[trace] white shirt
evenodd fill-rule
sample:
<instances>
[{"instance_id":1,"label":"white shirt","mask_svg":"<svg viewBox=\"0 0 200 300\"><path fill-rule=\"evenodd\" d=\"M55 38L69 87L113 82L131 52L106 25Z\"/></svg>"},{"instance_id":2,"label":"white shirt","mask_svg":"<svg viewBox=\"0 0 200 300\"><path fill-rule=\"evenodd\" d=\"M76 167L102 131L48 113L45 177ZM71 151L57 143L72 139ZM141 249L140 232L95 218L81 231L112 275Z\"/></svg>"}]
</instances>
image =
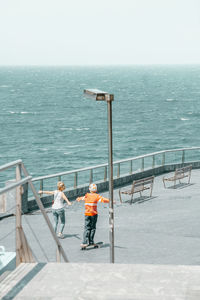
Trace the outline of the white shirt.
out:
<instances>
[{"instance_id":1,"label":"white shirt","mask_svg":"<svg viewBox=\"0 0 200 300\"><path fill-rule=\"evenodd\" d=\"M62 192L57 190L55 191L54 192L54 202L52 206L52 209L60 209L64 208L64 201L62 197Z\"/></svg>"}]
</instances>

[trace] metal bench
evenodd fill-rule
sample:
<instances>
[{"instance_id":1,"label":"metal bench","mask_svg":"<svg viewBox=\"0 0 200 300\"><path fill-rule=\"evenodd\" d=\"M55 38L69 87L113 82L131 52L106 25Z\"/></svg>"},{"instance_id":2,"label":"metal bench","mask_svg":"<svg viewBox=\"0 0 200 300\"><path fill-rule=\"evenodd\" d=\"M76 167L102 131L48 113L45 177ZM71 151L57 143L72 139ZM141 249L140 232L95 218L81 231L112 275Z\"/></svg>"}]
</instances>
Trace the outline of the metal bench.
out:
<instances>
[{"instance_id":1,"label":"metal bench","mask_svg":"<svg viewBox=\"0 0 200 300\"><path fill-rule=\"evenodd\" d=\"M150 191L150 198L152 195L153 186L154 180L154 176L152 176L150 177L144 178L139 180L135 180L133 181L131 189L129 190L121 191L120 189L119 192L120 201L122 204L122 199L121 194L124 194L131 195L131 204L133 200L133 197L134 193L140 193L140 196L142 196L142 192L149 189Z\"/></svg>"},{"instance_id":2,"label":"metal bench","mask_svg":"<svg viewBox=\"0 0 200 300\"><path fill-rule=\"evenodd\" d=\"M191 175L192 165L189 165L181 168L177 168L175 171L174 175L170 177L168 177L164 176L163 178L163 182L165 189L166 187L165 181L169 181L174 182L174 188L176 184L176 182L178 179L180 184L181 183L181 179L189 177L188 178L188 184L190 183Z\"/></svg>"}]
</instances>

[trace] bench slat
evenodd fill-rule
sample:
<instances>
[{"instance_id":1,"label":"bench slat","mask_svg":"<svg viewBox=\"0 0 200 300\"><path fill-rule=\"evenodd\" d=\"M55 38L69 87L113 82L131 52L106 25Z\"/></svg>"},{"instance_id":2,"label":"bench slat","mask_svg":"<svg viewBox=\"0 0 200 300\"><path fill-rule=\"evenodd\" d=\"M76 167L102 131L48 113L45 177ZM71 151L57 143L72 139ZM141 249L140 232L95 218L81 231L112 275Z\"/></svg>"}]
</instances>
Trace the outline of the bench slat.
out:
<instances>
[{"instance_id":1,"label":"bench slat","mask_svg":"<svg viewBox=\"0 0 200 300\"><path fill-rule=\"evenodd\" d=\"M132 195L131 199L131 203L133 199L133 194L136 193L140 192L141 193L142 191L150 189L150 197L152 194L153 184L154 180L154 176L150 176L152 177L149 177L137 180L134 180L132 184L131 190L121 191L119 190L120 201L122 202L121 198L121 194L123 194Z\"/></svg>"},{"instance_id":2,"label":"bench slat","mask_svg":"<svg viewBox=\"0 0 200 300\"><path fill-rule=\"evenodd\" d=\"M174 175L170 177L163 177L163 182L165 187L166 187L165 185L165 181L174 181L175 184L176 180L178 180L188 177L188 184L190 181L192 166L192 165L190 165L185 167L177 169L176 168Z\"/></svg>"}]
</instances>

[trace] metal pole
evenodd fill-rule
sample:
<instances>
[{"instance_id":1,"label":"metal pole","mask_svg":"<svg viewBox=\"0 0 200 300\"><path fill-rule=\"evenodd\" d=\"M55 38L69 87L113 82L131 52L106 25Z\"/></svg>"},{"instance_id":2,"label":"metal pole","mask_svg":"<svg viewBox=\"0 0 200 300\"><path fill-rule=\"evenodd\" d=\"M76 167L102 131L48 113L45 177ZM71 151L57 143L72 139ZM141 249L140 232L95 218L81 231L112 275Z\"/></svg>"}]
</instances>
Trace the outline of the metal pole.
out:
<instances>
[{"instance_id":1,"label":"metal pole","mask_svg":"<svg viewBox=\"0 0 200 300\"><path fill-rule=\"evenodd\" d=\"M21 253L22 247L20 235L21 226L21 189L19 185L16 189L16 268L21 262ZM20 181L21 179L21 169L19 165L17 165L16 168L16 181Z\"/></svg>"},{"instance_id":2,"label":"metal pole","mask_svg":"<svg viewBox=\"0 0 200 300\"><path fill-rule=\"evenodd\" d=\"M110 263L114 263L114 215L113 196L113 166L112 147L112 102L109 97L107 100L108 121L108 154L109 158L108 160L109 180L109 200L110 198L109 205L109 223L110 229L109 233L110 247Z\"/></svg>"}]
</instances>

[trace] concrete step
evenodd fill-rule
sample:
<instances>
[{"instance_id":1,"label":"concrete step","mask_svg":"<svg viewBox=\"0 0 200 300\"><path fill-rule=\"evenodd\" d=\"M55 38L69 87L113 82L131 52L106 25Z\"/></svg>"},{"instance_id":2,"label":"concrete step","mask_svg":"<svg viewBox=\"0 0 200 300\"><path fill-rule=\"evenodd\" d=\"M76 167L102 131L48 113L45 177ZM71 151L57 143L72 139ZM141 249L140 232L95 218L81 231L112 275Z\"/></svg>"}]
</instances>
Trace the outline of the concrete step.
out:
<instances>
[{"instance_id":1,"label":"concrete step","mask_svg":"<svg viewBox=\"0 0 200 300\"><path fill-rule=\"evenodd\" d=\"M35 263L21 263L15 270L11 272L3 279L2 280L0 284L0 299L2 299L8 292L12 290L12 288L18 284L22 278L28 274L37 264Z\"/></svg>"},{"instance_id":2,"label":"concrete step","mask_svg":"<svg viewBox=\"0 0 200 300\"><path fill-rule=\"evenodd\" d=\"M9 275L11 271L5 271L4 273L0 275L0 283Z\"/></svg>"}]
</instances>

